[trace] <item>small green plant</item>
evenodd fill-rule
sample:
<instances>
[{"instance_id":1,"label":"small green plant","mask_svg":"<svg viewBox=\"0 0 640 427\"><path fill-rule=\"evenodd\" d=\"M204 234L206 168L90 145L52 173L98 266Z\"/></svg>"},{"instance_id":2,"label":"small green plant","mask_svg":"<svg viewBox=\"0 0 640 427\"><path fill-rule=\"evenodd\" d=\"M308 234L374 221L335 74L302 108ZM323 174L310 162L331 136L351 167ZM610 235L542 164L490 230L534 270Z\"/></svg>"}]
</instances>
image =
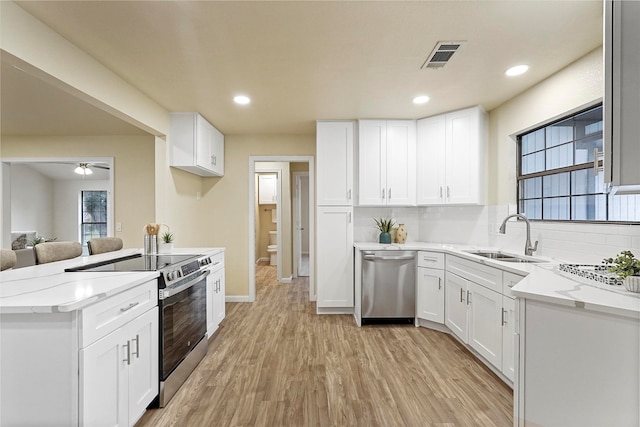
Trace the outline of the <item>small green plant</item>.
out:
<instances>
[{"instance_id":1,"label":"small green plant","mask_svg":"<svg viewBox=\"0 0 640 427\"><path fill-rule=\"evenodd\" d=\"M36 236L30 240L29 243L30 246L35 246L38 244L43 243L45 242L45 238L41 236Z\"/></svg>"},{"instance_id":2,"label":"small green plant","mask_svg":"<svg viewBox=\"0 0 640 427\"><path fill-rule=\"evenodd\" d=\"M174 239L174 234L168 231L163 234L162 234L161 238L162 242L167 243L172 243Z\"/></svg>"},{"instance_id":3,"label":"small green plant","mask_svg":"<svg viewBox=\"0 0 640 427\"><path fill-rule=\"evenodd\" d=\"M622 251L614 258L609 258L603 259L603 263L607 266L609 272L617 274L621 278L623 279L629 276L640 276L640 260L636 259L631 251Z\"/></svg>"},{"instance_id":4,"label":"small green plant","mask_svg":"<svg viewBox=\"0 0 640 427\"><path fill-rule=\"evenodd\" d=\"M376 226L377 226L381 233L390 233L392 229L395 224L392 219L388 219L384 218L378 219L374 218L375 223L376 221Z\"/></svg>"}]
</instances>

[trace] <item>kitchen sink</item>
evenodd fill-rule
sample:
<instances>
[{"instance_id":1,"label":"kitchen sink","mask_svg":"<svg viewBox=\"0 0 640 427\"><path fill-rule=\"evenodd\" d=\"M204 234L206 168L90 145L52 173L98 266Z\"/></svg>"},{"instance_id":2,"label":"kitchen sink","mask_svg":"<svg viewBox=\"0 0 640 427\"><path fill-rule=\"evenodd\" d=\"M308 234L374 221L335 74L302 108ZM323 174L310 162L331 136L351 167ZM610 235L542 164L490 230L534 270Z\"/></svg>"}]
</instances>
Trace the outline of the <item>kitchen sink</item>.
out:
<instances>
[{"instance_id":1,"label":"kitchen sink","mask_svg":"<svg viewBox=\"0 0 640 427\"><path fill-rule=\"evenodd\" d=\"M476 255L486 258L493 259L497 261L517 263L537 263L544 262L544 260L503 253L498 251L471 250L470 250L465 252Z\"/></svg>"}]
</instances>

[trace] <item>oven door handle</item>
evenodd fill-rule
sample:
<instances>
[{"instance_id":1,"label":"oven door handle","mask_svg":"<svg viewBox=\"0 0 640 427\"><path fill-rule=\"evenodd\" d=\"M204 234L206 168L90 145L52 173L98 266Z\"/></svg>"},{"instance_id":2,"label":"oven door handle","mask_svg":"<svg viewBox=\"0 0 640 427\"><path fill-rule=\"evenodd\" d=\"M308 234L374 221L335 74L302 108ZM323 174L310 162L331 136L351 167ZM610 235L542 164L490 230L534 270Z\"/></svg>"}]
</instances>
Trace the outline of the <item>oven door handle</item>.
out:
<instances>
[{"instance_id":1,"label":"oven door handle","mask_svg":"<svg viewBox=\"0 0 640 427\"><path fill-rule=\"evenodd\" d=\"M210 270L205 270L200 272L196 275L192 277L189 277L185 283L180 283L183 281L179 281L173 285L160 290L159 295L159 299L163 300L175 295L191 287L212 273Z\"/></svg>"}]
</instances>

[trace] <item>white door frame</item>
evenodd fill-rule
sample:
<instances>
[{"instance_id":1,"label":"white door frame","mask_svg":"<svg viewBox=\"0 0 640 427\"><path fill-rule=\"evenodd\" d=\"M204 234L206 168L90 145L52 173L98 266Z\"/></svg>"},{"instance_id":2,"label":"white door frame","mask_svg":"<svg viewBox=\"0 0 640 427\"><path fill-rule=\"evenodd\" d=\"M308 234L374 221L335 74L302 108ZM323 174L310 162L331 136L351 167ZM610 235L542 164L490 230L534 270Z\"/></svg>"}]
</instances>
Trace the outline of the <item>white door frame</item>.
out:
<instances>
[{"instance_id":1,"label":"white door frame","mask_svg":"<svg viewBox=\"0 0 640 427\"><path fill-rule=\"evenodd\" d=\"M306 162L309 166L309 277L309 300L316 301L315 282L315 208L315 186L314 182L315 170L314 156L283 156L249 156L249 218L248 223L249 233L248 264L249 300L252 303L256 298L255 275L255 206L255 176L256 170L255 166L256 162Z\"/></svg>"},{"instance_id":2,"label":"white door frame","mask_svg":"<svg viewBox=\"0 0 640 427\"><path fill-rule=\"evenodd\" d=\"M282 182L282 169L276 168L260 168L256 169L256 173L274 173L277 175L276 200L276 209L277 213L276 228L278 232L276 244L279 252L282 247L282 237L281 206ZM282 262L277 262L277 280L282 281ZM254 236L255 234L255 223L258 218L254 218ZM254 250L254 264L255 262L255 248ZM255 204L254 206L254 213L255 211ZM255 177L254 179L254 185L255 183Z\"/></svg>"},{"instance_id":3,"label":"white door frame","mask_svg":"<svg viewBox=\"0 0 640 427\"><path fill-rule=\"evenodd\" d=\"M302 241L301 220L301 177L309 177L309 173L305 171L292 172L294 182L293 209L293 224L294 228L293 239L293 255L294 259L293 268L293 278L297 278L298 274L299 266L302 254L302 250L301 245ZM310 232L307 228L306 233Z\"/></svg>"}]
</instances>

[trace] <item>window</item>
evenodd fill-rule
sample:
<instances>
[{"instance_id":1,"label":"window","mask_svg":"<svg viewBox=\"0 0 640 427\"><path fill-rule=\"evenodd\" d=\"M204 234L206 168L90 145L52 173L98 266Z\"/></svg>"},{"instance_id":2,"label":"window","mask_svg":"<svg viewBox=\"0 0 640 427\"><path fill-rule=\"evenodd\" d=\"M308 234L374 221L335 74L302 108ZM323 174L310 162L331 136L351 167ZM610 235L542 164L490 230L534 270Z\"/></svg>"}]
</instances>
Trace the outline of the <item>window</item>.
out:
<instances>
[{"instance_id":1,"label":"window","mask_svg":"<svg viewBox=\"0 0 640 427\"><path fill-rule=\"evenodd\" d=\"M596 158L598 152L603 151L603 135L602 106L597 106L518 136L518 212L525 214L529 219L563 221L611 221L640 222L640 195L620 195L610 194L605 184L603 171L594 167L602 165L602 160Z\"/></svg>"},{"instance_id":2,"label":"window","mask_svg":"<svg viewBox=\"0 0 640 427\"><path fill-rule=\"evenodd\" d=\"M81 191L82 206L81 241L84 243L94 238L103 237L107 237L107 191Z\"/></svg>"}]
</instances>

